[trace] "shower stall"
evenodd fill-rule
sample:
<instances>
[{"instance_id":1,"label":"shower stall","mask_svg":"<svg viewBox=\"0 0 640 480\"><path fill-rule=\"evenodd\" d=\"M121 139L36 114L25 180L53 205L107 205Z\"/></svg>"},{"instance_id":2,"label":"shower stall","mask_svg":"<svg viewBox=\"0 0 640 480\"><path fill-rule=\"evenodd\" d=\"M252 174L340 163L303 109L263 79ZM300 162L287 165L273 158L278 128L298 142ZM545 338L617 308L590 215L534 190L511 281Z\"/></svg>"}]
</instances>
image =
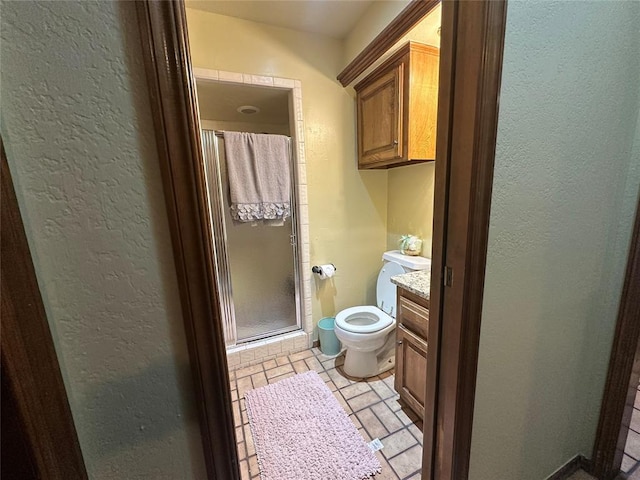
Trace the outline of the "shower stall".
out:
<instances>
[{"instance_id":1,"label":"shower stall","mask_svg":"<svg viewBox=\"0 0 640 480\"><path fill-rule=\"evenodd\" d=\"M290 160L292 176L291 217L287 218L283 225L273 226L260 222L252 223L238 223L231 219L229 185L223 135L210 129L202 129L202 138L207 189L214 242L216 280L220 296L226 343L228 347L301 329L301 295L297 238L296 201L295 163Z\"/></svg>"}]
</instances>

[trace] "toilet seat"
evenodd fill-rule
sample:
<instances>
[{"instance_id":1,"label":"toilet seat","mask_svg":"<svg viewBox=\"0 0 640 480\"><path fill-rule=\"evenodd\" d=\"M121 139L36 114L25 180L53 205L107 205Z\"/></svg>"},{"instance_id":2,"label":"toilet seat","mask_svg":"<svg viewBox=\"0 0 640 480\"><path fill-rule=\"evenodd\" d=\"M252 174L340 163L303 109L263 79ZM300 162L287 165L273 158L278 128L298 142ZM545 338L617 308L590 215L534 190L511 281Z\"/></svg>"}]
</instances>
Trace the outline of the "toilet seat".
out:
<instances>
[{"instance_id":1,"label":"toilet seat","mask_svg":"<svg viewBox=\"0 0 640 480\"><path fill-rule=\"evenodd\" d=\"M389 315L377 307L373 306L358 306L345 309L338 313L335 319L335 326L347 332L363 334L372 333L382 330L386 328L394 323L394 319Z\"/></svg>"},{"instance_id":2,"label":"toilet seat","mask_svg":"<svg viewBox=\"0 0 640 480\"><path fill-rule=\"evenodd\" d=\"M430 263L429 259L410 257L406 256L396 251L383 253L384 262L378 276L376 288L376 306L356 306L339 311L335 318L335 333L345 349L345 360L342 368L346 375L357 378L368 378L393 368L395 355L396 343L394 331L396 326L397 304L397 286L390 280L394 276L428 267Z\"/></svg>"}]
</instances>

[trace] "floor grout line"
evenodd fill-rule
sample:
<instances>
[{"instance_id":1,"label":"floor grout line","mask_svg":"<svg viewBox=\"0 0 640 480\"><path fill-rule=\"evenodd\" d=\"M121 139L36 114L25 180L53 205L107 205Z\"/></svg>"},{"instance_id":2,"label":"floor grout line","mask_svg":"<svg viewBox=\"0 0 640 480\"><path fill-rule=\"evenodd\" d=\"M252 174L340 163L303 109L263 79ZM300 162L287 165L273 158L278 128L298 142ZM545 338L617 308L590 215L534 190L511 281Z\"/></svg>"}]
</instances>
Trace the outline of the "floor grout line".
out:
<instances>
[{"instance_id":1,"label":"floor grout line","mask_svg":"<svg viewBox=\"0 0 640 480\"><path fill-rule=\"evenodd\" d=\"M412 477L421 471L421 467L420 469L418 469L409 475L403 478L402 480L410 480L411 478Z\"/></svg>"},{"instance_id":2,"label":"floor grout line","mask_svg":"<svg viewBox=\"0 0 640 480\"><path fill-rule=\"evenodd\" d=\"M636 463L627 471L623 473L627 473L625 474L630 475L635 472L639 468L640 464L640 461L636 461Z\"/></svg>"},{"instance_id":3,"label":"floor grout line","mask_svg":"<svg viewBox=\"0 0 640 480\"><path fill-rule=\"evenodd\" d=\"M406 427L408 428L408 425L405 425L403 421L400 418L395 411L391 410L386 404L386 400L381 397L378 392L374 390L383 403L387 406L391 412L403 426L403 428ZM420 440L416 438L417 441L420 442ZM415 439L415 435L411 434L413 435ZM383 383L385 382L382 379ZM397 391L395 394L397 395ZM411 433L410 430L409 433ZM391 398L393 397L388 397Z\"/></svg>"},{"instance_id":4,"label":"floor grout line","mask_svg":"<svg viewBox=\"0 0 640 480\"><path fill-rule=\"evenodd\" d=\"M640 462L640 458L637 458L633 455L626 451L623 452L623 453L628 456L632 459L636 461L636 462Z\"/></svg>"},{"instance_id":5,"label":"floor grout line","mask_svg":"<svg viewBox=\"0 0 640 480\"><path fill-rule=\"evenodd\" d=\"M400 480L411 480L416 474L421 472L421 468L419 469L407 476L402 478L398 477L399 479Z\"/></svg>"},{"instance_id":6,"label":"floor grout line","mask_svg":"<svg viewBox=\"0 0 640 480\"><path fill-rule=\"evenodd\" d=\"M420 443L416 443L404 449L393 455L388 457L385 454L385 458L390 461L391 460L395 458L413 448L417 445L420 446ZM403 430L407 430L410 435L411 433L409 430L408 426L407 426L393 433L395 434L400 432ZM382 452L384 449L383 447Z\"/></svg>"},{"instance_id":7,"label":"floor grout line","mask_svg":"<svg viewBox=\"0 0 640 480\"><path fill-rule=\"evenodd\" d=\"M387 427L383 421L376 413L373 409L372 407L379 404L381 402L379 402L375 404L370 406L369 408L374 416L380 423L386 431L387 432L387 436L386 434L385 437L390 435L392 433Z\"/></svg>"},{"instance_id":8,"label":"floor grout line","mask_svg":"<svg viewBox=\"0 0 640 480\"><path fill-rule=\"evenodd\" d=\"M408 480L416 475L421 469L416 470L407 476L401 477L390 462L418 446L421 450L423 444L418 433L412 431L411 426L415 425L421 432L420 419L407 409L406 405L399 401L398 393L387 383L393 374L384 373L368 379L361 378L355 379L345 375L342 368L344 364L340 356L328 357L315 347L306 350L273 357L260 363L248 366L247 371L256 370L240 378L237 373L240 369L235 370L229 386L236 392L240 425L236 425L240 430L238 446L244 454L243 461L246 465L249 477L241 477L255 479L260 478L260 473L249 470L253 457L257 463L257 453L249 454L248 442L245 433L245 427L250 428L246 411L241 409L245 393L256 388L256 382L260 383L264 380L258 377L261 373L269 386L285 377L289 377L298 374L294 363L301 362L298 366L319 373L329 389L336 388L332 393L338 402L342 404L348 417L361 425L358 430L369 438L374 438L369 428L358 417L366 410L370 410L373 419L379 423L385 434L377 437L387 439L406 430L415 443L388 457L383 449L379 452L384 461L389 474L397 480ZM342 391L357 384L365 384L369 390L347 399ZM362 405L356 410L351 403L359 404L358 398L368 394L373 400L369 403L361 399ZM268 379L268 374L273 374L272 370L282 368L286 371L280 375ZM309 352L308 356L294 360L290 357L303 352ZM382 415L389 420L388 424L401 427L393 431L384 421ZM410 422L406 424L399 414L401 409ZM394 410L393 402L400 402L400 409ZM376 475L370 480L375 480L380 477ZM264 367L267 362L271 368ZM390 417L385 409L392 414ZM240 390L239 384L244 385ZM374 395L369 394L373 391Z\"/></svg>"},{"instance_id":9,"label":"floor grout line","mask_svg":"<svg viewBox=\"0 0 640 480\"><path fill-rule=\"evenodd\" d=\"M629 451L627 451L628 446L629 434L632 432L636 434L636 435L640 435L640 433L629 425L628 426L628 432L623 453L636 462L634 464L627 472L629 474L637 469L640 464L640 455L638 455L639 452L633 452L633 454ZM640 384L638 390L634 399L632 412L635 411L640 411L635 405L640 394Z\"/></svg>"}]
</instances>

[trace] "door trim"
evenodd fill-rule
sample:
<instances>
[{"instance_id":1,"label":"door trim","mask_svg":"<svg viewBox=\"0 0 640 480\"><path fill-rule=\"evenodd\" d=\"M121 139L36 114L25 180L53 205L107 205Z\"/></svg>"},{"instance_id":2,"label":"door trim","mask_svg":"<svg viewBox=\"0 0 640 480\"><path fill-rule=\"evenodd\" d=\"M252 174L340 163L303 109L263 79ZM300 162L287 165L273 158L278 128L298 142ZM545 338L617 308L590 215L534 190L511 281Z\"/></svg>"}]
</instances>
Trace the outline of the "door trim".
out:
<instances>
[{"instance_id":1,"label":"door trim","mask_svg":"<svg viewBox=\"0 0 640 480\"><path fill-rule=\"evenodd\" d=\"M19 425L23 443L33 458L3 458L3 461L29 462L36 471L38 478L57 480L83 480L88 478L50 330L23 224L3 144L0 137L1 171L1 216L2 232L0 246L2 260L0 269L2 332L0 343L3 387L8 387L2 396L9 395L17 412L9 412Z\"/></svg>"},{"instance_id":2,"label":"door trim","mask_svg":"<svg viewBox=\"0 0 640 480\"><path fill-rule=\"evenodd\" d=\"M424 426L423 479L456 480L468 478L480 330L499 106L499 96L506 22L506 0L471 2L443 1L437 142L430 315ZM445 267L453 269L451 286L444 287Z\"/></svg>"},{"instance_id":3,"label":"door trim","mask_svg":"<svg viewBox=\"0 0 640 480\"><path fill-rule=\"evenodd\" d=\"M185 9L182 1L149 0L136 2L147 80L154 123L167 212L193 380L207 474L210 479L239 480L239 466L233 421L227 362L220 308L219 294L215 283L213 267L214 263L210 221L208 217L206 189L195 89L188 44Z\"/></svg>"},{"instance_id":4,"label":"door trim","mask_svg":"<svg viewBox=\"0 0 640 480\"><path fill-rule=\"evenodd\" d=\"M443 43L441 56L438 124L447 127L439 129L437 146L431 310L429 331L430 345L441 337L442 347L429 349L426 399L431 415L425 415L423 479L467 479L487 239L505 22L506 0L480 0L476 2L455 2L447 0L443 5ZM218 296L213 276L212 243L208 218L195 97L195 83L191 70L183 1L145 0L137 4L169 220L201 427L203 446L209 479L239 480L239 473ZM438 2L418 1L412 3L371 43L390 46L425 15L414 13L427 5L433 8ZM441 287L446 254L447 265L455 265L455 279L449 293ZM454 240L459 247L456 254L444 249Z\"/></svg>"},{"instance_id":5,"label":"door trim","mask_svg":"<svg viewBox=\"0 0 640 480\"><path fill-rule=\"evenodd\" d=\"M618 473L620 468L631 416L632 408L626 408L629 403L633 405L640 376L640 297L640 225L640 201L637 207L634 227L630 245L626 270L609 364L594 447L589 472L600 479L614 478Z\"/></svg>"}]
</instances>

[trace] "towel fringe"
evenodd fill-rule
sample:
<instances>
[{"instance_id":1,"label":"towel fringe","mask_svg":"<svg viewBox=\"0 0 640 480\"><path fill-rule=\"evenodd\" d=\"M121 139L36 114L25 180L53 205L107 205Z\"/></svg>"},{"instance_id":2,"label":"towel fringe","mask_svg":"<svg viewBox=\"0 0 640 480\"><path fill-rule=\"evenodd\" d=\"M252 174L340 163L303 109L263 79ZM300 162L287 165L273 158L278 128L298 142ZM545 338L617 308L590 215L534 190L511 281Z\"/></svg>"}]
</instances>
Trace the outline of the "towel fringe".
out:
<instances>
[{"instance_id":1,"label":"towel fringe","mask_svg":"<svg viewBox=\"0 0 640 480\"><path fill-rule=\"evenodd\" d=\"M242 222L248 222L262 220L284 220L291 216L290 203L286 203L256 203L234 204L230 206L230 211L232 219Z\"/></svg>"}]
</instances>

